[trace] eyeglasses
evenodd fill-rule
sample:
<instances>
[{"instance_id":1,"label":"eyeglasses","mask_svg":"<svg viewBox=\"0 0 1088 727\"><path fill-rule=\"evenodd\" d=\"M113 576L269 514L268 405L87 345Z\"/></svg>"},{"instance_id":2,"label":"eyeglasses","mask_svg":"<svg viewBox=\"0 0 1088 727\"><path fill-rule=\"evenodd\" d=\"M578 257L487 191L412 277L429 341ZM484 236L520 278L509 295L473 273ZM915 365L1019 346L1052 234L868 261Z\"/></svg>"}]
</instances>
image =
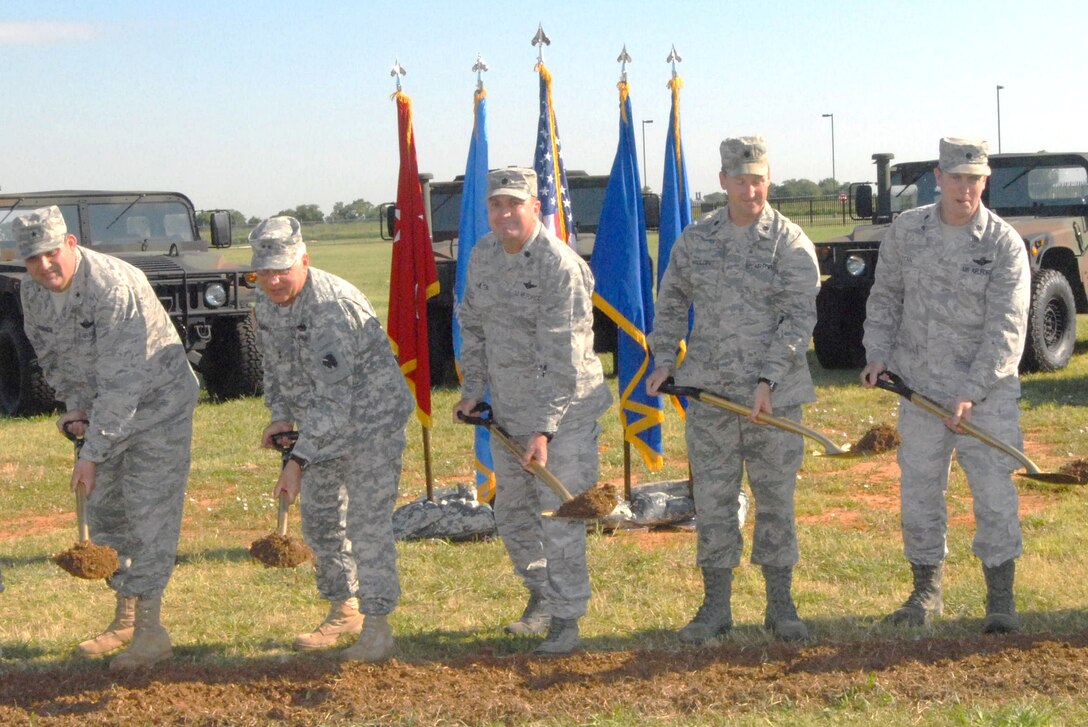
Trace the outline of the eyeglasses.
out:
<instances>
[{"instance_id":1,"label":"eyeglasses","mask_svg":"<svg viewBox=\"0 0 1088 727\"><path fill-rule=\"evenodd\" d=\"M257 276L262 278L277 277L284 277L292 273L293 267L290 268L280 269L262 269L256 271Z\"/></svg>"}]
</instances>

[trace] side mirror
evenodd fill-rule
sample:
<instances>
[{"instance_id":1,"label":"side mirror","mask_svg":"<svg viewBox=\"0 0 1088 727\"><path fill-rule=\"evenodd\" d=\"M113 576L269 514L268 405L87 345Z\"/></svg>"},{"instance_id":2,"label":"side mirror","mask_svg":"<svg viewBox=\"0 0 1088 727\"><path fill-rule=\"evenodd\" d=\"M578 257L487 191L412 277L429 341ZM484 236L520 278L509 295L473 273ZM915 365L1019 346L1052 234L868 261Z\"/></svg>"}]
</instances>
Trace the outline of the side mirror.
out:
<instances>
[{"instance_id":1,"label":"side mirror","mask_svg":"<svg viewBox=\"0 0 1088 727\"><path fill-rule=\"evenodd\" d=\"M222 211L212 212L210 221L211 239L213 246L217 248L226 248L231 246L232 242L232 224L230 211Z\"/></svg>"},{"instance_id":2,"label":"side mirror","mask_svg":"<svg viewBox=\"0 0 1088 727\"><path fill-rule=\"evenodd\" d=\"M378 216L382 223L380 229L381 239L391 241L395 238L396 208L395 203L382 203L379 207Z\"/></svg>"},{"instance_id":3,"label":"side mirror","mask_svg":"<svg viewBox=\"0 0 1088 727\"><path fill-rule=\"evenodd\" d=\"M872 187L868 184L858 184L854 190L854 205L857 218L872 218L874 213Z\"/></svg>"}]
</instances>

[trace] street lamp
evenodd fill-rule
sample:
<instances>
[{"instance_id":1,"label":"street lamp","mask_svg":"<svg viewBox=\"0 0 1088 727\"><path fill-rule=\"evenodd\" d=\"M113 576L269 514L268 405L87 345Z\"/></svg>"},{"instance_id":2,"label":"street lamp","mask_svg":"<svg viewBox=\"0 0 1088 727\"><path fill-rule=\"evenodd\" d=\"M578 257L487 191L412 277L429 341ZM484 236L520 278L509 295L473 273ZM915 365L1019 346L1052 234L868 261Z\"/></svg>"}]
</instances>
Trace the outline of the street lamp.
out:
<instances>
[{"instance_id":1,"label":"street lamp","mask_svg":"<svg viewBox=\"0 0 1088 727\"><path fill-rule=\"evenodd\" d=\"M997 112L998 145L998 153L1001 153L1001 116L1000 95L1000 91L1005 87L1001 85L996 85Z\"/></svg>"},{"instance_id":2,"label":"street lamp","mask_svg":"<svg viewBox=\"0 0 1088 727\"><path fill-rule=\"evenodd\" d=\"M824 113L822 117L831 119L831 134L832 156L832 179L837 181L835 165L835 142L834 119L834 113Z\"/></svg>"},{"instance_id":3,"label":"street lamp","mask_svg":"<svg viewBox=\"0 0 1088 727\"><path fill-rule=\"evenodd\" d=\"M643 154L643 175L644 187L649 187L648 182L646 179L646 175L648 171L647 167L646 144L646 133L645 129L647 124L652 124L654 120L641 120L642 128Z\"/></svg>"}]
</instances>

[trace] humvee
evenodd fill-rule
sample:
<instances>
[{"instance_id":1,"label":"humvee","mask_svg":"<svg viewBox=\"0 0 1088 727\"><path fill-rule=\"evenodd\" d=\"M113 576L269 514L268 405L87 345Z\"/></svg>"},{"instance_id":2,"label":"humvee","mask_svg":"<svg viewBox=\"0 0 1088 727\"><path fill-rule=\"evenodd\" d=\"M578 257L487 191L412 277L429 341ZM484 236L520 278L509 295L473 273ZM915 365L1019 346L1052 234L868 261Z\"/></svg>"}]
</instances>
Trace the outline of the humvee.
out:
<instances>
[{"instance_id":1,"label":"humvee","mask_svg":"<svg viewBox=\"0 0 1088 727\"><path fill-rule=\"evenodd\" d=\"M447 182L432 182L433 175L424 172L420 176L424 205L431 231L440 292L428 301L428 339L432 385L456 385L457 381L453 355L452 328L457 261L457 248L463 184L463 175ZM590 175L581 170L567 171L576 238L576 250L589 261L610 175ZM601 351L615 351L617 334L615 324L594 308L595 349ZM648 229L657 229L660 216L660 197L647 191L643 196ZM392 241L396 206L390 202L381 205L380 212L384 219L383 238Z\"/></svg>"},{"instance_id":2,"label":"humvee","mask_svg":"<svg viewBox=\"0 0 1088 727\"><path fill-rule=\"evenodd\" d=\"M992 172L982 197L983 203L1013 226L1023 239L1030 262L1032 282L1028 338L1020 365L1021 371L1049 371L1065 368L1072 354L1076 337L1076 313L1088 313L1088 263L1084 233L1088 217L1088 155L1081 153L1041 153L994 154L988 159ZM850 235L815 245L823 279L817 302L817 321L813 336L816 357L824 368L857 368L866 364L862 338L866 302L873 282L880 242L898 212L938 201L940 192L933 172L937 160L891 164L893 154L873 154L877 169L875 205L871 183L853 184L853 219L870 219L868 223L857 226Z\"/></svg>"},{"instance_id":3,"label":"humvee","mask_svg":"<svg viewBox=\"0 0 1088 727\"><path fill-rule=\"evenodd\" d=\"M58 205L70 232L76 235L81 246L121 258L144 272L175 325L191 362L213 399L228 399L262 392L262 366L252 309L256 294L256 279L250 268L230 263L199 236L193 204L185 195L171 192L51 191L0 194L0 413L15 417L51 411L58 406L23 330L19 288L28 277L25 264L18 258L10 224L20 215L44 206ZM219 248L230 246L230 213L221 210L211 215L212 247Z\"/></svg>"}]
</instances>

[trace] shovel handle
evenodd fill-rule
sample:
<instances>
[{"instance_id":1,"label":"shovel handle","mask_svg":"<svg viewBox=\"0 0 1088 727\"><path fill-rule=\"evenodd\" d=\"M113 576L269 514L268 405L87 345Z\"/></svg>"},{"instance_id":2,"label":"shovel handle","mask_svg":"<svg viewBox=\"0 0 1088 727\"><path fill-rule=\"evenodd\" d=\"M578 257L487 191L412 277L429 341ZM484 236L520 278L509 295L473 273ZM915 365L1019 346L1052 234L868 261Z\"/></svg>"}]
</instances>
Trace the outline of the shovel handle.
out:
<instances>
[{"instance_id":1,"label":"shovel handle","mask_svg":"<svg viewBox=\"0 0 1088 727\"><path fill-rule=\"evenodd\" d=\"M659 392L670 395L692 398L718 407L745 417L751 414L751 407L736 402L719 395L707 392L697 387L677 386L671 377L659 386ZM756 416L756 420L811 439L819 443L829 454L845 454L845 450L837 445L821 433L797 422L761 412Z\"/></svg>"},{"instance_id":2,"label":"shovel handle","mask_svg":"<svg viewBox=\"0 0 1088 727\"><path fill-rule=\"evenodd\" d=\"M277 531L280 536L286 536L287 530L287 521L288 511L290 504L285 495L281 494L279 498L278 512Z\"/></svg>"},{"instance_id":3,"label":"shovel handle","mask_svg":"<svg viewBox=\"0 0 1088 727\"><path fill-rule=\"evenodd\" d=\"M76 489L76 510L78 534L78 538L79 542L84 542L90 540L89 529L87 514L86 494L81 486Z\"/></svg>"},{"instance_id":4,"label":"shovel handle","mask_svg":"<svg viewBox=\"0 0 1088 727\"><path fill-rule=\"evenodd\" d=\"M879 388L898 394L922 409L941 419L951 418L953 413L921 394L913 390L896 374L886 370L878 377L875 385ZM1044 474L1036 464L1023 452L1003 442L990 432L969 422L961 420L958 426L962 431L986 444L1007 454L1022 464L1029 474Z\"/></svg>"},{"instance_id":5,"label":"shovel handle","mask_svg":"<svg viewBox=\"0 0 1088 727\"><path fill-rule=\"evenodd\" d=\"M82 487L76 487L76 509L78 536L79 543L90 540L87 512L87 496ZM88 426L89 421L85 419L66 421L62 428L63 435L74 444L74 461L78 461L80 452L85 441L84 437L75 435L70 429L71 425L78 422Z\"/></svg>"},{"instance_id":6,"label":"shovel handle","mask_svg":"<svg viewBox=\"0 0 1088 727\"><path fill-rule=\"evenodd\" d=\"M490 405L486 402L480 402L474 407L473 412L479 412L480 416L466 415L458 411L458 418L464 422L484 427L520 461L525 453L508 432L494 421ZM546 484L562 502L567 502L573 499L572 495L559 479L536 460L529 460L529 468L533 474Z\"/></svg>"}]
</instances>

